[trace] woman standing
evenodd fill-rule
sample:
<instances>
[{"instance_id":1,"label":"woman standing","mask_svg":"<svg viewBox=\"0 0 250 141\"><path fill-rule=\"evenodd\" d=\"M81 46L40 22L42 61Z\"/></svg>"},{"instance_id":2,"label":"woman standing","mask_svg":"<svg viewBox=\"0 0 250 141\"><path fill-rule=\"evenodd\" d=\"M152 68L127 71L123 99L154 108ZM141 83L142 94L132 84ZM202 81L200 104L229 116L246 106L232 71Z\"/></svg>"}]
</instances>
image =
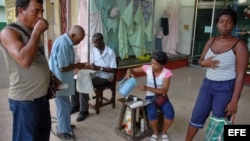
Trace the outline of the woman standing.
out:
<instances>
[{"instance_id":1,"label":"woman standing","mask_svg":"<svg viewBox=\"0 0 250 141\"><path fill-rule=\"evenodd\" d=\"M220 12L218 16L215 20L219 34L217 37L213 37L208 40L203 51L199 60L199 65L207 68L206 75L203 81L203 84L200 89L199 95L193 110L191 119L186 137L186 141L192 141L194 137L200 128L203 128L204 124L210 113L212 110L212 115L219 118L229 117L237 112L237 107L241 92L244 84L244 80L247 68L249 53L245 42L233 36L231 33L237 23L237 14L234 10L230 9L225 9Z\"/></svg>"},{"instance_id":2,"label":"woman standing","mask_svg":"<svg viewBox=\"0 0 250 141\"><path fill-rule=\"evenodd\" d=\"M163 52L159 51L152 54L151 65L144 65L140 67L129 69L127 71L125 78L130 78L128 77L133 76L133 73L136 73L145 72L147 76L147 84L145 85L138 85L138 88L143 91L146 91L146 99L148 100L152 100L152 102L156 95L165 95L167 99L166 100L161 106L155 106L157 105L153 102L146 107L148 119L153 131L153 135L150 138L151 141L157 141L158 135L158 128L157 109L160 109L161 111L164 115L164 123L162 131L162 141L169 141L168 137L167 132L173 121L174 117L174 110L172 104L171 104L167 95L170 83L170 78L173 76L172 71L164 67L167 61L167 55Z\"/></svg>"}]
</instances>

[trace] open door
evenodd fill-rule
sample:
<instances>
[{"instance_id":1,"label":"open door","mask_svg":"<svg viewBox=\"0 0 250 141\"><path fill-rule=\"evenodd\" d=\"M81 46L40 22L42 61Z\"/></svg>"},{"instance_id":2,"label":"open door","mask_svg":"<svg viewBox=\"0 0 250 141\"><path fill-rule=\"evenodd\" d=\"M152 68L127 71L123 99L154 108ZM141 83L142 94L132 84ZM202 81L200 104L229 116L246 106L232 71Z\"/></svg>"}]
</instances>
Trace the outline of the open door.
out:
<instances>
[{"instance_id":1,"label":"open door","mask_svg":"<svg viewBox=\"0 0 250 141\"><path fill-rule=\"evenodd\" d=\"M224 0L205 0L197 0L196 3L196 10L195 19L193 40L191 54L192 57L191 64L196 65L198 65L198 60L208 39L213 36L217 34L216 27L214 24L214 20L215 14L216 16L218 12L225 8L225 4Z\"/></svg>"}]
</instances>

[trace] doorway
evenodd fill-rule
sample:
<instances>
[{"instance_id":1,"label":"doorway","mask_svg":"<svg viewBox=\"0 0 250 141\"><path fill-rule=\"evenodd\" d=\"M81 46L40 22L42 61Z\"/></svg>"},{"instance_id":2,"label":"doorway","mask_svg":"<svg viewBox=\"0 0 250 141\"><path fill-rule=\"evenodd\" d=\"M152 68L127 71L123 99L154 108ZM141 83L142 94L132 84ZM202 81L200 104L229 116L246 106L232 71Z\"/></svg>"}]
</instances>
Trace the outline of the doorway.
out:
<instances>
[{"instance_id":1,"label":"doorway","mask_svg":"<svg viewBox=\"0 0 250 141\"><path fill-rule=\"evenodd\" d=\"M249 38L250 28L249 24L250 20L250 14L248 15L246 14L250 8L249 9L250 4L250 0L196 0L196 5L195 10L193 38L192 42L191 55L191 61L190 61L192 65L198 65L198 61L205 45L209 38L210 38L219 34L218 33L214 21L215 16L223 9L227 8L231 8L238 12L238 22L235 29L233 30L232 34L237 37L243 40L247 43L249 49L250 51L250 36Z\"/></svg>"},{"instance_id":2,"label":"doorway","mask_svg":"<svg viewBox=\"0 0 250 141\"><path fill-rule=\"evenodd\" d=\"M208 39L217 34L216 27L214 24L214 18L217 13L221 10L225 8L225 4L224 0L201 0L197 0L196 3L194 23L195 23L194 26L192 47L191 54L192 58L191 60L191 64L196 65L198 65L198 61L205 45Z\"/></svg>"}]
</instances>

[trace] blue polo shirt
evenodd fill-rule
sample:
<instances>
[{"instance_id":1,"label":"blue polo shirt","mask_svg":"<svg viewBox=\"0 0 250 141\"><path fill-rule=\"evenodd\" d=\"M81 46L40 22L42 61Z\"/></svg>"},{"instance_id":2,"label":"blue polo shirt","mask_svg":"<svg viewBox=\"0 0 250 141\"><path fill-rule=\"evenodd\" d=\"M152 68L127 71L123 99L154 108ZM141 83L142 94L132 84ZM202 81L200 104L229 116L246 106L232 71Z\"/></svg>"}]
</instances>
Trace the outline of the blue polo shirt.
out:
<instances>
[{"instance_id":1,"label":"blue polo shirt","mask_svg":"<svg viewBox=\"0 0 250 141\"><path fill-rule=\"evenodd\" d=\"M74 44L66 32L65 34L64 34L57 38L53 44L51 54L49 60L49 65L50 69L55 75L58 79L62 81L63 85L64 83L68 84L69 88L67 89L63 89L56 92L57 96L66 96L73 95L75 92L74 75L74 71L62 72L61 73L60 68L67 67L72 64L74 64L75 56L74 49L73 51L73 46Z\"/></svg>"}]
</instances>

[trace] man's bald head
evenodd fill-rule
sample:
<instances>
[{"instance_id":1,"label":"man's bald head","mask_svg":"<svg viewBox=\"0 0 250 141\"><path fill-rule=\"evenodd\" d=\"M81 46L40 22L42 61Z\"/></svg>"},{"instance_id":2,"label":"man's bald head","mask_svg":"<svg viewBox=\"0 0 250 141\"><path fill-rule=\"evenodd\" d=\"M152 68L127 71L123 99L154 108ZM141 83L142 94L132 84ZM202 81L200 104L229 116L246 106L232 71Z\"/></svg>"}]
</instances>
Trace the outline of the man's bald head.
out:
<instances>
[{"instance_id":1,"label":"man's bald head","mask_svg":"<svg viewBox=\"0 0 250 141\"><path fill-rule=\"evenodd\" d=\"M81 40L85 37L85 33L84 29L80 26L79 25L75 25L71 27L68 33L69 37L70 37L74 44L74 45L79 44Z\"/></svg>"}]
</instances>

